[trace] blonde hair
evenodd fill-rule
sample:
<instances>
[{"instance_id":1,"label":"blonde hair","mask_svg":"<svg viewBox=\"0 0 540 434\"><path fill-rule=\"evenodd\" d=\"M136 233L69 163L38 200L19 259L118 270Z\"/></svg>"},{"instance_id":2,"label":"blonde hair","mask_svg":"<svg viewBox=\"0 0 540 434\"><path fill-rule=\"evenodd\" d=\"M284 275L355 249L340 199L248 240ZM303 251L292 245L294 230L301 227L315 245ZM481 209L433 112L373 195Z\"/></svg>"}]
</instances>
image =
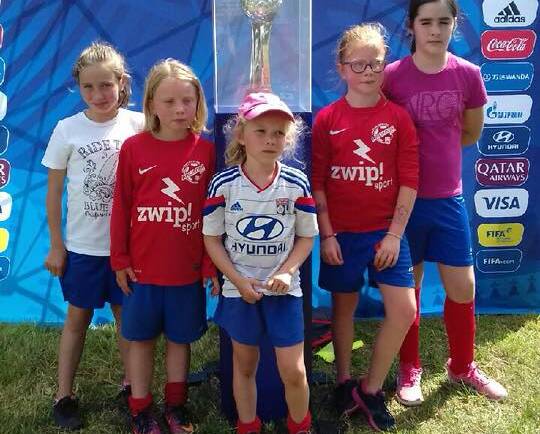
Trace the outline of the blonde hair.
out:
<instances>
[{"instance_id":1,"label":"blonde hair","mask_svg":"<svg viewBox=\"0 0 540 434\"><path fill-rule=\"evenodd\" d=\"M112 46L107 43L95 41L88 47L83 50L79 56L72 69L72 75L78 84L80 84L80 73L86 67L97 64L103 64L109 67L118 81L124 79L123 86L119 91L118 100L118 107L127 107L131 93L131 78L128 72L124 57Z\"/></svg>"},{"instance_id":2,"label":"blonde hair","mask_svg":"<svg viewBox=\"0 0 540 434\"><path fill-rule=\"evenodd\" d=\"M230 166L243 164L246 160L246 155L245 146L240 143L238 139L240 134L242 133L248 121L242 116L237 114L228 120L223 128L224 133L227 140L227 145L225 151L225 165ZM284 151L280 159L284 157L286 158L294 156L297 144L300 138L303 134L305 130L305 125L301 118L295 117L294 122L289 120L285 136L285 146Z\"/></svg>"},{"instance_id":3,"label":"blonde hair","mask_svg":"<svg viewBox=\"0 0 540 434\"><path fill-rule=\"evenodd\" d=\"M145 117L145 124L144 129L147 131L158 132L160 128L159 118L152 113L150 106L155 94L157 88L164 79L170 77L190 82L195 88L197 96L197 105L195 118L189 128L197 135L206 130L207 110L206 102L202 86L199 80L192 70L186 65L172 58L167 58L154 65L148 74L145 83L143 102L143 110Z\"/></svg>"},{"instance_id":4,"label":"blonde hair","mask_svg":"<svg viewBox=\"0 0 540 434\"><path fill-rule=\"evenodd\" d=\"M371 47L380 48L386 53L388 47L386 43L386 29L379 23L373 22L371 23L366 23L349 27L342 35L337 45L336 52L336 60L339 65L343 62L347 50L351 44L358 42Z\"/></svg>"}]
</instances>

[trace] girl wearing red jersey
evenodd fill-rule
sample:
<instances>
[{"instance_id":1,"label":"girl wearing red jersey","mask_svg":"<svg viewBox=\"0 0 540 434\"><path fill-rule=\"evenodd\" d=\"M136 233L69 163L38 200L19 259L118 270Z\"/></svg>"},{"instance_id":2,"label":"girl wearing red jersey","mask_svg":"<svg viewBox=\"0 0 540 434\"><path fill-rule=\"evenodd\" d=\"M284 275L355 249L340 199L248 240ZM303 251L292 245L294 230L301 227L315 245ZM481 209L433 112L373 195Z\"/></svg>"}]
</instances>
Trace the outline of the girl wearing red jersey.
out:
<instances>
[{"instance_id":1,"label":"girl wearing red jersey","mask_svg":"<svg viewBox=\"0 0 540 434\"><path fill-rule=\"evenodd\" d=\"M413 123L405 110L385 98L380 91L382 82L386 49L381 26L377 24L366 24L349 28L343 35L338 45L337 67L340 75L347 85L346 95L323 109L317 115L313 128L313 156L312 175L313 195L317 204L318 221L321 235L321 262L319 285L332 292L332 325L338 384L335 394L337 410L347 415L361 408L373 429L386 430L396 425L394 419L387 409L381 387L416 312L412 266L408 245L403 235L416 195L418 176L417 140ZM350 371L352 343L354 334L353 319L358 301L358 290L363 286L363 276L366 266L372 272L382 293L386 315L376 340L368 374L360 381L352 380Z\"/></svg>"},{"instance_id":2,"label":"girl wearing red jersey","mask_svg":"<svg viewBox=\"0 0 540 434\"><path fill-rule=\"evenodd\" d=\"M120 155L111 224L111 261L119 285L124 292L122 334L130 343L129 365L132 370L132 394L129 399L133 434L157 434L161 432L157 422L150 410L152 399L150 392L156 338L163 332L166 338L166 357L167 383L165 387L165 418L172 434L193 433L193 427L185 410L190 353L190 343L200 338L206 330L205 293L201 283L202 277L215 276L215 269L208 263L203 264L202 211L209 180L214 170L215 151L213 145L199 136L206 122L206 104L201 84L190 68L173 59L168 59L153 66L146 80L143 105L145 117L145 131L126 140Z\"/></svg>"}]
</instances>

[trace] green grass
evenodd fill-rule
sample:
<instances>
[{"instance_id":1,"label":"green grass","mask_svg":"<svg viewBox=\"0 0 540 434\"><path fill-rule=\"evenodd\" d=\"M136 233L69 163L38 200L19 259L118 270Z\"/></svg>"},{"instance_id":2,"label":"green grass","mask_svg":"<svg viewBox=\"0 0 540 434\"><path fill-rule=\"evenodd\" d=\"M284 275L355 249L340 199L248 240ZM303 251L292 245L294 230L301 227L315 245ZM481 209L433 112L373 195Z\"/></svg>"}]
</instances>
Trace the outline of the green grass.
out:
<instances>
[{"instance_id":1,"label":"green grass","mask_svg":"<svg viewBox=\"0 0 540 434\"><path fill-rule=\"evenodd\" d=\"M421 331L421 346L425 372L423 386L426 402L419 408L407 409L392 401L390 407L397 420L399 433L476 433L527 434L540 433L540 316L482 316L477 319L477 360L483 369L501 381L509 390L509 399L502 403L492 403L461 386L449 385L443 368L446 356L446 340L440 319L424 319ZM51 405L56 385L56 353L60 329L27 325L0 325L0 434L42 434L63 432L53 427L51 419ZM89 330L85 351L76 380L77 394L81 400L86 428L79 432L87 434L114 433L127 433L123 419L116 408L115 397L121 375L112 326ZM219 411L219 382L212 376L209 381L190 389L190 405L197 420L200 434L217 434L233 432ZM338 421L331 409L331 385L313 385L312 390L313 417L324 421L333 427L342 426L342 433L369 433L362 416L356 416L350 421ZM365 371L377 322L363 321L356 324L357 337L367 344L353 353L354 373L360 375ZM217 333L214 327L193 349L192 370L197 370L218 357ZM155 395L159 399L164 378L161 355L156 362ZM316 358L314 362L314 370L326 374L329 380L333 380L333 367ZM266 433L283 432L279 426L266 425ZM326 428L321 434L329 434L331 430Z\"/></svg>"}]
</instances>

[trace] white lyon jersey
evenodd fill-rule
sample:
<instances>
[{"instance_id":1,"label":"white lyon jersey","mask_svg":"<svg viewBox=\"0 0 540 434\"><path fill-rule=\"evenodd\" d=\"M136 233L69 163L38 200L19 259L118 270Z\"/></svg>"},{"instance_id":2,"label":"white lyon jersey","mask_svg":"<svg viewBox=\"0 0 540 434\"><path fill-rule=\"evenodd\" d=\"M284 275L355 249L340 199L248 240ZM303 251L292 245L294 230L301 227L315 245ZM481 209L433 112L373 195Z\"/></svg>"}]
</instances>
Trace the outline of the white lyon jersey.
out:
<instances>
[{"instance_id":1,"label":"white lyon jersey","mask_svg":"<svg viewBox=\"0 0 540 434\"><path fill-rule=\"evenodd\" d=\"M204 210L203 234L213 236L226 235L224 243L229 256L237 271L246 278L253 278L265 282L276 272L289 256L294 244L295 236L306 237L315 237L318 233L314 201L312 197L308 180L305 173L277 162L277 168L275 176L271 183L262 189L255 185L246 175L240 166L234 166L215 175L210 184ZM302 294L298 270L293 276L288 294L299 298ZM222 291L225 297L241 297L240 293L226 277ZM265 290L259 290L266 295L277 295Z\"/></svg>"}]
</instances>

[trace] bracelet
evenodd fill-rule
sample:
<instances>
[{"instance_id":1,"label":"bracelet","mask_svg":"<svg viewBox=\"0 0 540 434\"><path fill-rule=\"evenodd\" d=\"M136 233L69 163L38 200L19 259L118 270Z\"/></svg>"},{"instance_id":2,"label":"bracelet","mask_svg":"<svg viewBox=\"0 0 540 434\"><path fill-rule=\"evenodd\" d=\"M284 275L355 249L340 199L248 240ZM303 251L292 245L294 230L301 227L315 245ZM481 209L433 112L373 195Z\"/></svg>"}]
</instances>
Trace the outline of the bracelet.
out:
<instances>
[{"instance_id":1,"label":"bracelet","mask_svg":"<svg viewBox=\"0 0 540 434\"><path fill-rule=\"evenodd\" d=\"M324 241L330 238L335 237L338 235L335 233L333 234L325 235L321 235L320 238L321 241Z\"/></svg>"},{"instance_id":2,"label":"bracelet","mask_svg":"<svg viewBox=\"0 0 540 434\"><path fill-rule=\"evenodd\" d=\"M402 236L399 235L395 233L388 231L387 230L386 234L394 237L400 239L398 240L402 240Z\"/></svg>"}]
</instances>

